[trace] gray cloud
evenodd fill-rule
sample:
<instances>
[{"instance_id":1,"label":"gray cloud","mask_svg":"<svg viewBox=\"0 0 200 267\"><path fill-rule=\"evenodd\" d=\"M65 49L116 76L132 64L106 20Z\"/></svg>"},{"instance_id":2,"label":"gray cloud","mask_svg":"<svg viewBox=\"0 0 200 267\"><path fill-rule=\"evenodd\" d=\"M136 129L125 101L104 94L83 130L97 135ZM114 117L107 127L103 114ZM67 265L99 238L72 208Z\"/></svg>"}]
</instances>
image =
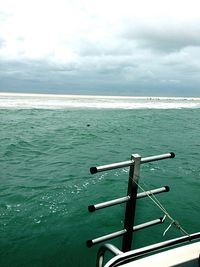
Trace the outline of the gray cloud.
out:
<instances>
[{"instance_id":1,"label":"gray cloud","mask_svg":"<svg viewBox=\"0 0 200 267\"><path fill-rule=\"evenodd\" d=\"M159 53L153 53L148 50L138 48L128 56L118 55L113 55L79 56L77 62L60 64L46 60L17 60L1 62L0 79L0 91L5 91L10 88L20 91L20 86L29 90L38 92L38 88L48 92L54 91L62 93L66 93L119 94L130 94L165 95L183 94L184 88L188 86L191 90L197 90L200 79L199 74L200 50L193 48L188 48L182 51L175 53L175 52L162 55ZM196 59L194 61L194 55L196 55Z\"/></svg>"},{"instance_id":2,"label":"gray cloud","mask_svg":"<svg viewBox=\"0 0 200 267\"><path fill-rule=\"evenodd\" d=\"M145 22L138 21L133 24L128 26L122 33L122 37L126 39L131 40L137 44L138 46L159 51L163 52L167 52L178 51L186 47L191 46L200 46L200 19L192 22L170 21L162 20L158 21L143 21Z\"/></svg>"},{"instance_id":3,"label":"gray cloud","mask_svg":"<svg viewBox=\"0 0 200 267\"><path fill-rule=\"evenodd\" d=\"M94 18L95 28L88 23L90 29L82 33L79 29L76 34L70 36L71 26L69 28L69 36L64 32L60 31L54 46L51 42L45 42L45 38L41 40L32 31L35 39L31 39L33 34L27 30L22 35L20 26L13 40L8 39L7 44L11 44L5 47L5 39L0 36L0 91L15 90L52 91L69 93L120 94L143 94L172 95L184 93L187 87L200 95L199 87L200 79L200 21L198 20L191 22L183 21L168 21L165 19L154 20L131 18L120 20L116 26L106 29L106 22L101 29L102 21ZM7 31L4 31L4 38L6 35ZM33 28L35 29L34 24L30 24ZM53 42L54 38L48 39ZM43 34L38 36L43 38Z\"/></svg>"}]
</instances>

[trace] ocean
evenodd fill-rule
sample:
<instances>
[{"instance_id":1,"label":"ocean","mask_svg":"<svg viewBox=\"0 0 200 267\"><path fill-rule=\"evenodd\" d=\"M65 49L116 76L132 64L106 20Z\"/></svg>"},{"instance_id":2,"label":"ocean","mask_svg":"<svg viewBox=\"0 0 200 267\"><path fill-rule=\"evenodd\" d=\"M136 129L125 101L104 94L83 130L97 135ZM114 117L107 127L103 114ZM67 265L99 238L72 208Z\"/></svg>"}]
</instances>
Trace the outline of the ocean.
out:
<instances>
[{"instance_id":1,"label":"ocean","mask_svg":"<svg viewBox=\"0 0 200 267\"><path fill-rule=\"evenodd\" d=\"M172 217L179 222L188 233L193 233L199 231L200 197L199 189L200 179L200 166L199 162L200 154L200 99L180 98L159 98L87 97L75 96L71 97L57 96L52 96L0 94L0 180L1 184L0 211L0 267L25 267L29 266L46 267L60 266L75 267L79 266L90 267L95 266L96 255L99 245L90 248L86 248L86 240L94 238L123 229L124 204L89 213L87 209L88 205L125 196L127 190L128 168L117 169L91 175L89 170L91 166L97 166L122 161L129 160L132 154L139 154L144 157L173 152L177 155L173 158L141 165L140 181L148 189L158 188L166 185L170 186L170 192L161 194L157 197L165 207ZM135 233L133 241L133 247L138 247L176 237L182 234L172 226L163 238L163 233L170 223L167 219L165 223ZM136 224L162 217L163 213L148 198L138 200L136 215ZM121 247L121 238L109 242Z\"/></svg>"}]
</instances>

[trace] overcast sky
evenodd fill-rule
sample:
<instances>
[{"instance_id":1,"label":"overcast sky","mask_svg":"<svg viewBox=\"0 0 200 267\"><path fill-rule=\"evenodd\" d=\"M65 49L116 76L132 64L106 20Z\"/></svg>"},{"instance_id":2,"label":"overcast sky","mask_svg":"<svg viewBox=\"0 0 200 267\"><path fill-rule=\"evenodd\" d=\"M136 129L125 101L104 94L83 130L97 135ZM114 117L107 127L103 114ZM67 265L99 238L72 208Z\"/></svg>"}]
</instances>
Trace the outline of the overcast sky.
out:
<instances>
[{"instance_id":1,"label":"overcast sky","mask_svg":"<svg viewBox=\"0 0 200 267\"><path fill-rule=\"evenodd\" d=\"M150 0L66 0L0 0L0 91L8 91L54 93L125 95L200 96L200 1L190 0Z\"/></svg>"}]
</instances>

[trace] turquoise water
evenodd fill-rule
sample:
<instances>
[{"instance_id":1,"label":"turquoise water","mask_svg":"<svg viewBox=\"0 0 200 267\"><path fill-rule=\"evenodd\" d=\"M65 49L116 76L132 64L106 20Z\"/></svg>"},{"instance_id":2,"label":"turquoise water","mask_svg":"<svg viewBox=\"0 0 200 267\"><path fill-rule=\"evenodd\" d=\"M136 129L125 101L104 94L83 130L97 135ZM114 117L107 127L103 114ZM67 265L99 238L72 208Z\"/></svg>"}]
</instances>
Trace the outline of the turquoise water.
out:
<instances>
[{"instance_id":1,"label":"turquoise water","mask_svg":"<svg viewBox=\"0 0 200 267\"><path fill-rule=\"evenodd\" d=\"M89 214L87 210L88 205L118 197L124 196L126 192L128 169L123 169L91 175L88 169L93 166L128 160L133 153L138 153L143 157L171 152L176 152L176 158L142 165L140 180L145 182L150 189L166 185L170 186L171 192L157 196L171 214L190 233L199 231L200 196L199 192L200 170L199 160L200 140L199 128L200 124L199 108L165 109L125 109L65 108L44 109L36 108L2 108L0 112L0 179L1 183L0 222L0 266L86 266L95 266L96 253L99 246L88 249L85 244L85 240L119 230L123 228L123 222L124 204ZM163 239L162 234L170 222L166 223L136 234L133 245L137 247L181 235L177 230L171 228ZM148 199L141 199L138 204L136 218L136 224L162 216L162 212L155 207ZM121 239L112 242L120 246Z\"/></svg>"}]
</instances>

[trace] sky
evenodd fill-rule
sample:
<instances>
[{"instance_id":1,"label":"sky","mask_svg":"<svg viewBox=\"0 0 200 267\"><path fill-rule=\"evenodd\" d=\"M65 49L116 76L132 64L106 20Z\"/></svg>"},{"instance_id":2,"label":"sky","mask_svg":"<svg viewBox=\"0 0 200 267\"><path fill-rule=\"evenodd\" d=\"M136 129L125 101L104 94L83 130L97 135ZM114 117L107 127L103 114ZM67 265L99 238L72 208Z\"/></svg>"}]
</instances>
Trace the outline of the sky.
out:
<instances>
[{"instance_id":1,"label":"sky","mask_svg":"<svg viewBox=\"0 0 200 267\"><path fill-rule=\"evenodd\" d=\"M0 0L0 92L25 92L69 94L120 95L175 96L200 96L200 1L192 0L150 0L34 0Z\"/></svg>"}]
</instances>

